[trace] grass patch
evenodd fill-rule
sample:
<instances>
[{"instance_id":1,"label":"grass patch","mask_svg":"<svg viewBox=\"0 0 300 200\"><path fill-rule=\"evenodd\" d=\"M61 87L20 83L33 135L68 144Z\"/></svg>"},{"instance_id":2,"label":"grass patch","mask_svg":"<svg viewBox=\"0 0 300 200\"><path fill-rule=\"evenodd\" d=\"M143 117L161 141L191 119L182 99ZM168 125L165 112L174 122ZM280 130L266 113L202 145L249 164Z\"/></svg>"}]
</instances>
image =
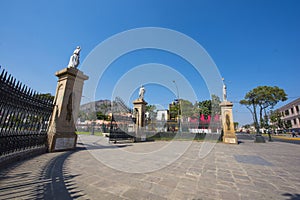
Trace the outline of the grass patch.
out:
<instances>
[{"instance_id":1,"label":"grass patch","mask_svg":"<svg viewBox=\"0 0 300 200\"><path fill-rule=\"evenodd\" d=\"M76 132L77 135L91 135L91 132ZM97 136L103 136L103 133L101 132L96 132L95 130L94 135Z\"/></svg>"}]
</instances>

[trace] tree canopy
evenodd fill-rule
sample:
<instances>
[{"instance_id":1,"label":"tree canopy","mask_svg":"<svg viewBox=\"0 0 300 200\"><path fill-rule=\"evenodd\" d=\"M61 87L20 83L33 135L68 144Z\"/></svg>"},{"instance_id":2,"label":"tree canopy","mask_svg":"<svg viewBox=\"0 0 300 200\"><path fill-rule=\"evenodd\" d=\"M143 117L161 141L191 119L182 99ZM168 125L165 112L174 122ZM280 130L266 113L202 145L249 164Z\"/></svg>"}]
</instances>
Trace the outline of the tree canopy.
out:
<instances>
[{"instance_id":1,"label":"tree canopy","mask_svg":"<svg viewBox=\"0 0 300 200\"><path fill-rule=\"evenodd\" d=\"M265 127L267 126L267 122L268 120L263 117L264 113L266 117L267 109L272 109L278 102L287 100L287 95L284 90L276 86L259 86L249 91L245 96L240 102L240 104L244 105L248 108L251 113L252 114L257 133L259 133L259 128L261 127ZM259 114L259 116L256 115Z\"/></svg>"},{"instance_id":2,"label":"tree canopy","mask_svg":"<svg viewBox=\"0 0 300 200\"><path fill-rule=\"evenodd\" d=\"M212 115L210 116L215 116L216 114L220 114L220 106L219 106L221 102L219 97L215 95L212 95L212 99L210 100L206 100L199 102L198 103L198 109L199 113L204 115L205 116Z\"/></svg>"}]
</instances>

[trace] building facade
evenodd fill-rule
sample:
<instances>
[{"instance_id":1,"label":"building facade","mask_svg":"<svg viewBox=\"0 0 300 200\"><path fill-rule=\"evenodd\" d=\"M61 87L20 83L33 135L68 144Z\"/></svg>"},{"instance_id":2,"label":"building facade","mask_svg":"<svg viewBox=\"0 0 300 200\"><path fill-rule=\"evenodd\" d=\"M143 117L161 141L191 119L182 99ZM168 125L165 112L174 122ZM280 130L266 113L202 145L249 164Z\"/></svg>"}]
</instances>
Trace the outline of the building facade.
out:
<instances>
[{"instance_id":1,"label":"building facade","mask_svg":"<svg viewBox=\"0 0 300 200\"><path fill-rule=\"evenodd\" d=\"M300 131L300 98L297 99L279 108L278 111L281 113L282 119L283 120L288 123L291 124L291 130L294 130L298 132Z\"/></svg>"}]
</instances>

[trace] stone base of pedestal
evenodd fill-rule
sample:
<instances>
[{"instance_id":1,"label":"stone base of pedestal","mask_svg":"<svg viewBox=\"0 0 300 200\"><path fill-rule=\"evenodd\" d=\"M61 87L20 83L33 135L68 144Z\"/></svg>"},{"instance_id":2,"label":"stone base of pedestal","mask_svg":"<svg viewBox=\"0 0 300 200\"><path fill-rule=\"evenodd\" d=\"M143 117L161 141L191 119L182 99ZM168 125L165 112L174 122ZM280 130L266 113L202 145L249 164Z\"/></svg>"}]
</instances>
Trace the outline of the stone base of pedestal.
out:
<instances>
[{"instance_id":1,"label":"stone base of pedestal","mask_svg":"<svg viewBox=\"0 0 300 200\"><path fill-rule=\"evenodd\" d=\"M144 131L140 129L141 130L137 130L135 136L135 142L142 142L147 141L147 137L145 132L144 134Z\"/></svg>"},{"instance_id":2,"label":"stone base of pedestal","mask_svg":"<svg viewBox=\"0 0 300 200\"><path fill-rule=\"evenodd\" d=\"M223 142L229 144L238 144L238 141L236 136L234 135L226 136L225 134L223 137Z\"/></svg>"},{"instance_id":3,"label":"stone base of pedestal","mask_svg":"<svg viewBox=\"0 0 300 200\"><path fill-rule=\"evenodd\" d=\"M135 142L143 142L147 141L146 135L141 135L143 136L139 136L135 138Z\"/></svg>"},{"instance_id":4,"label":"stone base of pedestal","mask_svg":"<svg viewBox=\"0 0 300 200\"><path fill-rule=\"evenodd\" d=\"M266 142L264 137L261 135L256 135L255 138L254 142L257 143L265 143Z\"/></svg>"},{"instance_id":5,"label":"stone base of pedestal","mask_svg":"<svg viewBox=\"0 0 300 200\"><path fill-rule=\"evenodd\" d=\"M55 133L57 134L50 135L48 136L49 146L49 152L62 151L67 150L71 150L76 148L77 138L77 134L73 133Z\"/></svg>"}]
</instances>

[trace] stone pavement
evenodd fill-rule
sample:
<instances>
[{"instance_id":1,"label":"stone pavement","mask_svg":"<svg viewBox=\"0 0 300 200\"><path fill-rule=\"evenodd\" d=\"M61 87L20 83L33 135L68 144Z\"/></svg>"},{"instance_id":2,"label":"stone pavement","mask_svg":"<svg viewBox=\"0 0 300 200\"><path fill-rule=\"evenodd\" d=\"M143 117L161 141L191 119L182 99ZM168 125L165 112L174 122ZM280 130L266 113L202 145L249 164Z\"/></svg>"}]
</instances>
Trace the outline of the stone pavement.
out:
<instances>
[{"instance_id":1,"label":"stone pavement","mask_svg":"<svg viewBox=\"0 0 300 200\"><path fill-rule=\"evenodd\" d=\"M193 199L197 200L204 199L291 199L300 199L300 145L277 142L270 142L263 144L258 144L248 140L244 140L238 145L227 145L219 143L214 146L206 157L200 159L199 152L203 143L197 142L177 141L172 143L179 148L173 149L168 149L172 142L155 142L108 144L105 138L97 136L82 136L78 139L79 144L76 151L49 153L12 165L0 171L0 199ZM188 148L183 147L188 143Z\"/></svg>"}]
</instances>

